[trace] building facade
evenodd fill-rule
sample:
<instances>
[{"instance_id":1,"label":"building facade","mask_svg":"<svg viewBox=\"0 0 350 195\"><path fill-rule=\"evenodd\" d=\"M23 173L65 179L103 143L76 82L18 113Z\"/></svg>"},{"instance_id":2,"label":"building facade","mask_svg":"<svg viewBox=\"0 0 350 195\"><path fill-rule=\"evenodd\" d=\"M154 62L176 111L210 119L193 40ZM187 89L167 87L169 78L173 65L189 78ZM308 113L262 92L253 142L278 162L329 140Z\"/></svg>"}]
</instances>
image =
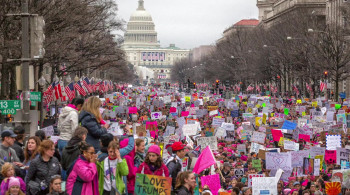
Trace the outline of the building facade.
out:
<instances>
[{"instance_id":1,"label":"building facade","mask_svg":"<svg viewBox=\"0 0 350 195\"><path fill-rule=\"evenodd\" d=\"M161 47L158 40L154 22L153 22L151 14L144 9L144 0L139 0L137 9L130 17L130 19L127 25L127 30L124 36L124 43L122 47L126 54L128 62L134 65L141 83L154 80L160 82L170 81L170 73L173 65L180 59L189 57L189 50L185 49L181 49L172 44L165 48Z\"/></svg>"}]
</instances>

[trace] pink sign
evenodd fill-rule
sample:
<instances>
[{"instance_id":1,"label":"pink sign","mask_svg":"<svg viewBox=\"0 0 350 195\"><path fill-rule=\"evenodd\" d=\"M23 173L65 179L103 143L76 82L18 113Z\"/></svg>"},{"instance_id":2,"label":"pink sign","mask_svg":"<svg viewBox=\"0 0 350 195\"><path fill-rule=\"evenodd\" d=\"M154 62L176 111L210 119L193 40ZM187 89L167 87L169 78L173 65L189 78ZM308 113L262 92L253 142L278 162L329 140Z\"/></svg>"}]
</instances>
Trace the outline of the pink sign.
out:
<instances>
[{"instance_id":1,"label":"pink sign","mask_svg":"<svg viewBox=\"0 0 350 195\"><path fill-rule=\"evenodd\" d=\"M157 121L152 121L154 122L146 122L146 129L149 129L153 127L157 128L158 126Z\"/></svg>"},{"instance_id":2,"label":"pink sign","mask_svg":"<svg viewBox=\"0 0 350 195\"><path fill-rule=\"evenodd\" d=\"M170 107L170 113L176 113L177 110L176 107Z\"/></svg>"},{"instance_id":3,"label":"pink sign","mask_svg":"<svg viewBox=\"0 0 350 195\"><path fill-rule=\"evenodd\" d=\"M129 107L129 114L136 114L137 112L137 107Z\"/></svg>"},{"instance_id":4,"label":"pink sign","mask_svg":"<svg viewBox=\"0 0 350 195\"><path fill-rule=\"evenodd\" d=\"M299 134L299 140L302 139L306 141L307 142L311 142L310 139L310 135L303 134Z\"/></svg>"},{"instance_id":5,"label":"pink sign","mask_svg":"<svg viewBox=\"0 0 350 195\"><path fill-rule=\"evenodd\" d=\"M182 111L181 114L181 116L186 117L189 115L189 111Z\"/></svg>"},{"instance_id":6,"label":"pink sign","mask_svg":"<svg viewBox=\"0 0 350 195\"><path fill-rule=\"evenodd\" d=\"M273 140L279 142L280 138L283 137L283 132L282 134L281 130L271 129L272 137L273 135Z\"/></svg>"},{"instance_id":7,"label":"pink sign","mask_svg":"<svg viewBox=\"0 0 350 195\"><path fill-rule=\"evenodd\" d=\"M336 150L326 150L325 153L325 160L326 164L335 164L336 162L337 155Z\"/></svg>"},{"instance_id":8,"label":"pink sign","mask_svg":"<svg viewBox=\"0 0 350 195\"><path fill-rule=\"evenodd\" d=\"M203 188L205 185L209 185L208 186L213 195L218 195L218 192L221 187L220 179L219 174L217 174L213 175L205 176L201 177L201 183Z\"/></svg>"}]
</instances>

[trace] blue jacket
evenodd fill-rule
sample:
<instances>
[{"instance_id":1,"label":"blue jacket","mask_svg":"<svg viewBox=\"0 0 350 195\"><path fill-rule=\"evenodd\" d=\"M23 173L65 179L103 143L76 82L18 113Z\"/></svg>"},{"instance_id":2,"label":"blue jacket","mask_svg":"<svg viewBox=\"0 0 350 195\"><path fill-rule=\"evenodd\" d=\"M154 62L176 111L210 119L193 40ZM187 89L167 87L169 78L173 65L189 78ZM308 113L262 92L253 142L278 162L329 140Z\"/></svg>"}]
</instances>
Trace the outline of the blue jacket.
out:
<instances>
[{"instance_id":1,"label":"blue jacket","mask_svg":"<svg viewBox=\"0 0 350 195\"><path fill-rule=\"evenodd\" d=\"M101 127L100 123L99 123L94 115L90 113L85 111L81 111L79 117L79 123L81 123L81 126L86 128L88 131L86 142L90 144L94 147L96 152L100 150L100 143L99 139L103 134L107 133L107 130L103 127Z\"/></svg>"}]
</instances>

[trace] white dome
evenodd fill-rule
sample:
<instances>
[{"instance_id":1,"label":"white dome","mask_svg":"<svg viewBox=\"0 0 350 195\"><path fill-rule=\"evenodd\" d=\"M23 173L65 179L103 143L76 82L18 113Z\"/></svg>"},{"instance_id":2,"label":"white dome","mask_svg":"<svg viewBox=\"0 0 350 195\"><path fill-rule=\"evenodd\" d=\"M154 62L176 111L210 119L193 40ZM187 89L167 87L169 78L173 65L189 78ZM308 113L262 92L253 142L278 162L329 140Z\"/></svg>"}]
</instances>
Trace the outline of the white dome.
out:
<instances>
[{"instance_id":1,"label":"white dome","mask_svg":"<svg viewBox=\"0 0 350 195\"><path fill-rule=\"evenodd\" d=\"M128 21L152 21L152 17L150 13L145 10L139 10L135 11L130 17L130 20Z\"/></svg>"}]
</instances>

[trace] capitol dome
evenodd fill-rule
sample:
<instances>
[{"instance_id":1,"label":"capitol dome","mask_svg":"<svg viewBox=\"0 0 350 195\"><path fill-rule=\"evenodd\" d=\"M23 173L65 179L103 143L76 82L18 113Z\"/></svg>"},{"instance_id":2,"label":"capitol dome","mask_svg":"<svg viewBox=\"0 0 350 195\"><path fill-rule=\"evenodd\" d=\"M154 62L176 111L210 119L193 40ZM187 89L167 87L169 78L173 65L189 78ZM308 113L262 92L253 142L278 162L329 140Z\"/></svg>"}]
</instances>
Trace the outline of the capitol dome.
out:
<instances>
[{"instance_id":1,"label":"capitol dome","mask_svg":"<svg viewBox=\"0 0 350 195\"><path fill-rule=\"evenodd\" d=\"M155 25L152 19L152 17L150 13L145 10L144 6L144 2L143 0L139 0L137 9L130 17L130 19L127 25L127 30L125 34L124 35L124 43L123 47L159 47L158 41L157 38L157 33L155 30Z\"/></svg>"}]
</instances>

